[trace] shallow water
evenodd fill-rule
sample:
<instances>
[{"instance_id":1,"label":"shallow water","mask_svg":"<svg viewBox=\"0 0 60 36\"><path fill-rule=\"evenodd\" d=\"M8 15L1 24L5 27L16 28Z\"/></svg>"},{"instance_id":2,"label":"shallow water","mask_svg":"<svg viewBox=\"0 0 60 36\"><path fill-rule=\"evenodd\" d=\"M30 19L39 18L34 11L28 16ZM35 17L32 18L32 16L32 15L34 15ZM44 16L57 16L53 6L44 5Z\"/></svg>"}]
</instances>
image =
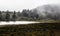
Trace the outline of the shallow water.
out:
<instances>
[{"instance_id":1,"label":"shallow water","mask_svg":"<svg viewBox=\"0 0 60 36\"><path fill-rule=\"evenodd\" d=\"M13 22L12 21L8 22L0 22L0 25L14 25L23 24L27 24L36 23L40 23L40 22L28 21L17 21Z\"/></svg>"}]
</instances>

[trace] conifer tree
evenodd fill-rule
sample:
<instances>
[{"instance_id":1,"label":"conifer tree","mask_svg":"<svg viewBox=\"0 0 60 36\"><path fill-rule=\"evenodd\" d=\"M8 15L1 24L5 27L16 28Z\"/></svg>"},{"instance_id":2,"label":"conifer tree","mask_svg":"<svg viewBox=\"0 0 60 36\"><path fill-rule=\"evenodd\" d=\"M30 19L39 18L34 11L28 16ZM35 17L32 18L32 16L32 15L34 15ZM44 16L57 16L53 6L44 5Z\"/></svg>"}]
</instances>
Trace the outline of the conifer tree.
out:
<instances>
[{"instance_id":1,"label":"conifer tree","mask_svg":"<svg viewBox=\"0 0 60 36\"><path fill-rule=\"evenodd\" d=\"M15 10L12 16L12 20L15 21L17 17L16 18L16 13Z\"/></svg>"},{"instance_id":2,"label":"conifer tree","mask_svg":"<svg viewBox=\"0 0 60 36\"><path fill-rule=\"evenodd\" d=\"M0 21L2 21L2 14L0 10Z\"/></svg>"},{"instance_id":3,"label":"conifer tree","mask_svg":"<svg viewBox=\"0 0 60 36\"><path fill-rule=\"evenodd\" d=\"M8 10L6 13L6 21L9 21L10 19L10 15Z\"/></svg>"}]
</instances>

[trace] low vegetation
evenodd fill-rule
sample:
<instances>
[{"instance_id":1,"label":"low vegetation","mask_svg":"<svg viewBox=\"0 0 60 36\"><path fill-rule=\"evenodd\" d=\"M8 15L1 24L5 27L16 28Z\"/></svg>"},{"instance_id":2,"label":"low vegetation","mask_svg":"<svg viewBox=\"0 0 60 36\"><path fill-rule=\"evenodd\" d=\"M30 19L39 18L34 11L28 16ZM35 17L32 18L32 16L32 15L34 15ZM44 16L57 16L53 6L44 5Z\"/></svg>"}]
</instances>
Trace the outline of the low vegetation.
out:
<instances>
[{"instance_id":1,"label":"low vegetation","mask_svg":"<svg viewBox=\"0 0 60 36\"><path fill-rule=\"evenodd\" d=\"M22 25L5 25L1 27L0 28L0 36L48 36L53 35L51 34L55 32L52 31L56 31L60 30L60 24L53 24L43 23L45 24L41 23L34 23L36 24L32 24ZM50 32L51 32L52 33L50 33ZM56 34L54 34L54 35L55 35Z\"/></svg>"}]
</instances>

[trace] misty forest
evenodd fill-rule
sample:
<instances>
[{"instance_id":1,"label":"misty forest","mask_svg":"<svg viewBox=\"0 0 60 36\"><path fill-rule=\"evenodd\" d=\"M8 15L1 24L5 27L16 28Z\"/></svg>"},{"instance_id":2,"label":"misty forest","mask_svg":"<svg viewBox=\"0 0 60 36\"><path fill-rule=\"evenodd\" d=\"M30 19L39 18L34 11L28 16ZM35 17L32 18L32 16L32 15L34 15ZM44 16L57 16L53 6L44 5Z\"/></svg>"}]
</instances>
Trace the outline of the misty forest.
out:
<instances>
[{"instance_id":1,"label":"misty forest","mask_svg":"<svg viewBox=\"0 0 60 36\"><path fill-rule=\"evenodd\" d=\"M4 11L0 11L0 21L34 21L47 20L55 20L53 21L58 20L60 20L60 9L59 5L44 5L30 10L28 9L24 9L21 11L15 12L17 11L8 11L10 10Z\"/></svg>"},{"instance_id":2,"label":"misty forest","mask_svg":"<svg viewBox=\"0 0 60 36\"><path fill-rule=\"evenodd\" d=\"M10 10L4 11L0 11L0 21L8 21L6 22L12 21L34 21L38 22L39 20L39 23L32 23L28 24L24 23L26 24L20 24L20 22L18 26L16 23L16 25L11 23L12 25L7 24L9 25L0 25L0 36L60 36L60 23L59 25L60 21L60 6L58 5L42 5L44 6L40 6L36 8L30 10L28 9L24 9L21 11L8 11ZM23 23L24 22L22 22L22 23ZM57 22L57 23L56 24L56 22ZM4 24L4 23L3 22L3 24ZM49 23L50 23L50 24L49 25ZM52 24L53 23L55 24Z\"/></svg>"}]
</instances>

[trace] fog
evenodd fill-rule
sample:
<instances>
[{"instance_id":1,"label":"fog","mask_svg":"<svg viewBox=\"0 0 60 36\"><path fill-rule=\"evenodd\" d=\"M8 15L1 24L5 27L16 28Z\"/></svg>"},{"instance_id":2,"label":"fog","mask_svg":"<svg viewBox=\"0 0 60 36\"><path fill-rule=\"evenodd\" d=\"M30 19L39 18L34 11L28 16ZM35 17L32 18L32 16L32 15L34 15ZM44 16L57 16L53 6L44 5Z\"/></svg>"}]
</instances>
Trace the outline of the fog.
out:
<instances>
[{"instance_id":1,"label":"fog","mask_svg":"<svg viewBox=\"0 0 60 36\"><path fill-rule=\"evenodd\" d=\"M58 19L60 20L60 5L58 4L46 4L48 5L39 6L36 8L32 10L32 11L36 10L38 15L39 15L40 19L41 17L45 18Z\"/></svg>"}]
</instances>

